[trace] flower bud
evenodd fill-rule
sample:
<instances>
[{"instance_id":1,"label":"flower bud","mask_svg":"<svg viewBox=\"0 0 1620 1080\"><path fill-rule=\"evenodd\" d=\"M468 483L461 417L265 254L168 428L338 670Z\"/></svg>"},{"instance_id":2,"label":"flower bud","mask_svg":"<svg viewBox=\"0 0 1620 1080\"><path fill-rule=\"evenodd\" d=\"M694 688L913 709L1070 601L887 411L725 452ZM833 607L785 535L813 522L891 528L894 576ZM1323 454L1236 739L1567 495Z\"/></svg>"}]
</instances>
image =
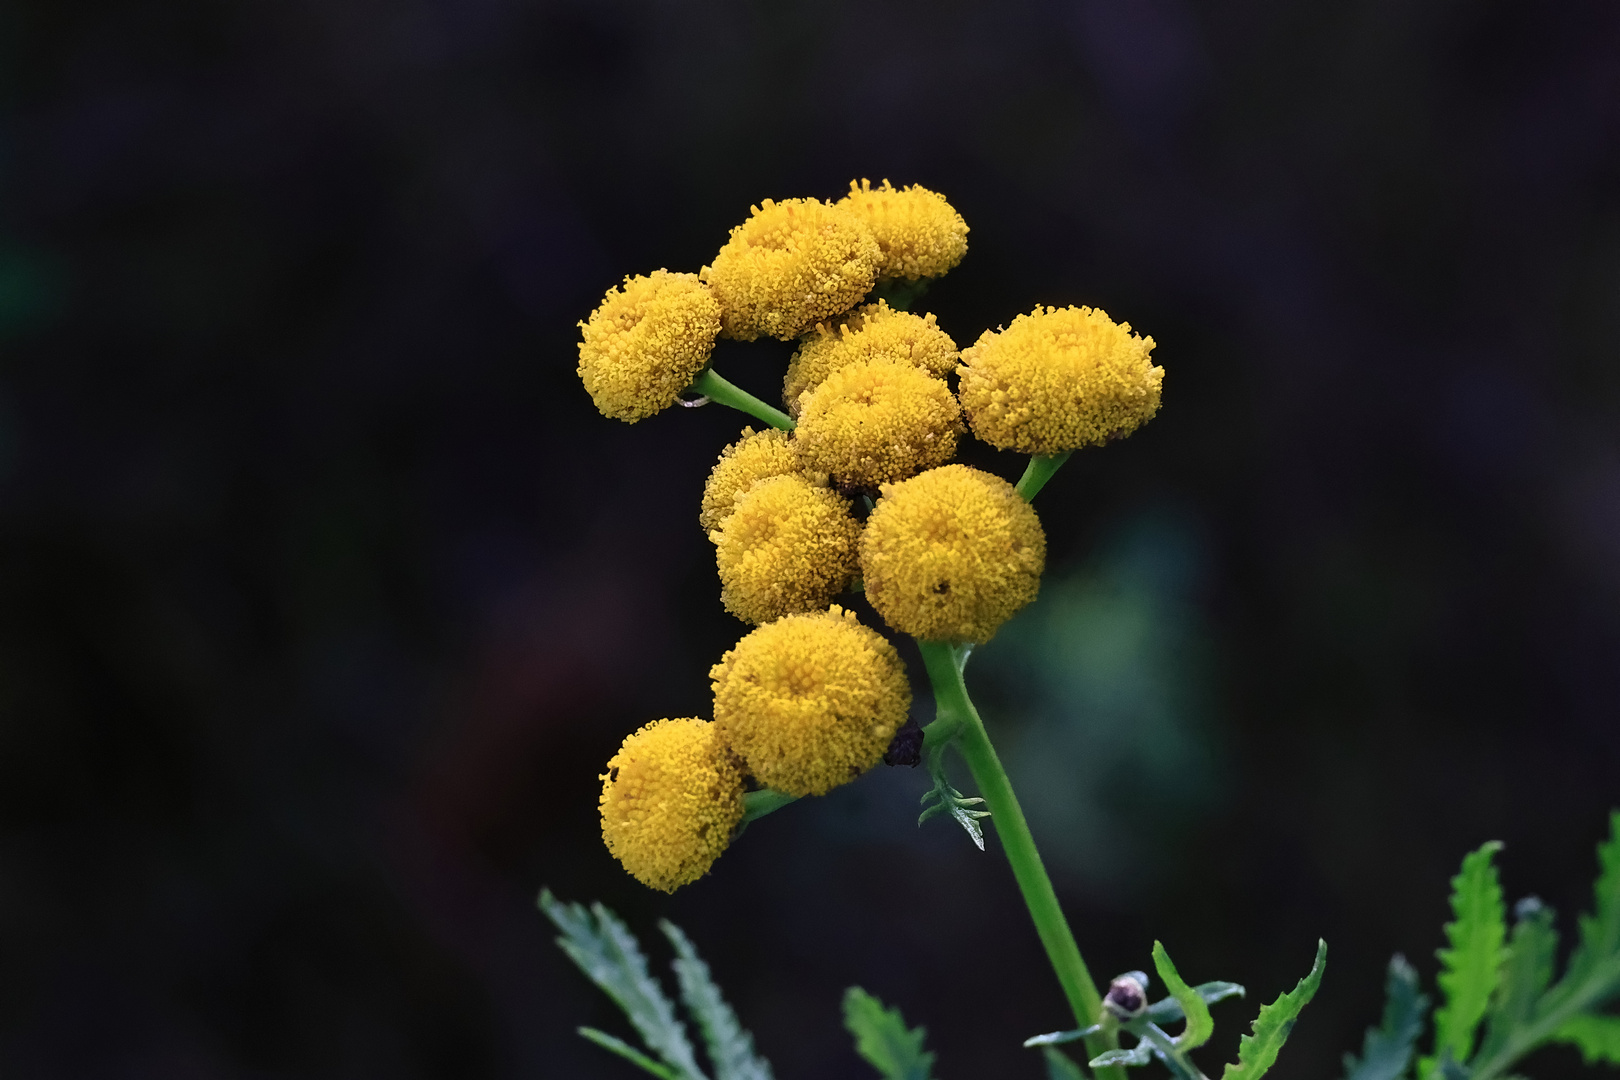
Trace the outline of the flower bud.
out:
<instances>
[{"instance_id":1,"label":"flower bud","mask_svg":"<svg viewBox=\"0 0 1620 1080\"><path fill-rule=\"evenodd\" d=\"M789 614L826 608L848 585L856 570L856 547L861 527L852 516L849 501L831 490L814 486L799 475L783 475L755 482L736 502L733 511L710 537L716 544L717 565L722 585L722 601L726 609L747 623L766 623Z\"/></svg>"},{"instance_id":2,"label":"flower bud","mask_svg":"<svg viewBox=\"0 0 1620 1080\"><path fill-rule=\"evenodd\" d=\"M942 196L916 184L898 191L886 180L875 190L867 180L851 181L850 192L837 205L847 206L870 228L882 252L879 277L913 279L942 275L959 263L967 251L967 224Z\"/></svg>"},{"instance_id":3,"label":"flower bud","mask_svg":"<svg viewBox=\"0 0 1620 1080\"><path fill-rule=\"evenodd\" d=\"M800 468L798 449L788 433L774 428L759 432L745 428L740 439L723 450L705 485L700 512L700 524L706 534L718 529L731 514L736 500L757 481L797 472Z\"/></svg>"},{"instance_id":4,"label":"flower bud","mask_svg":"<svg viewBox=\"0 0 1620 1080\"><path fill-rule=\"evenodd\" d=\"M936 325L934 314L919 315L891 309L883 299L874 304L866 304L841 317L818 325L803 337L790 362L784 381L783 400L790 414L798 417L802 396L820 385L833 372L859 361L887 361L917 367L943 380L953 371L960 355L953 339Z\"/></svg>"},{"instance_id":5,"label":"flower bud","mask_svg":"<svg viewBox=\"0 0 1620 1080\"><path fill-rule=\"evenodd\" d=\"M946 383L912 366L888 362L856 362L833 373L819 387L801 399L802 410L794 436L806 468L827 474L846 487L873 489L949 461L955 456L958 434L963 431L960 410Z\"/></svg>"},{"instance_id":6,"label":"flower bud","mask_svg":"<svg viewBox=\"0 0 1620 1080\"><path fill-rule=\"evenodd\" d=\"M622 288L611 289L581 328L577 372L597 407L605 416L633 423L670 407L708 362L720 324L720 307L698 276L658 270L651 275L627 277Z\"/></svg>"}]
</instances>

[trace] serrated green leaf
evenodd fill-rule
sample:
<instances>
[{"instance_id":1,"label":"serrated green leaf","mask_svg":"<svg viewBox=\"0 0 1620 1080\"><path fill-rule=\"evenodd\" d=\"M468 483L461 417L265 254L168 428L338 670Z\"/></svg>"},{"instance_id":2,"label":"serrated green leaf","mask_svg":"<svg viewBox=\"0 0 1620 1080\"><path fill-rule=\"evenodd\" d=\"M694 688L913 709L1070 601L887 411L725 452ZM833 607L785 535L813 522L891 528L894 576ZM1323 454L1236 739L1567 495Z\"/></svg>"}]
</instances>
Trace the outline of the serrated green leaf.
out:
<instances>
[{"instance_id":1,"label":"serrated green leaf","mask_svg":"<svg viewBox=\"0 0 1620 1080\"><path fill-rule=\"evenodd\" d=\"M1602 1063L1620 1066L1620 1017L1601 1015L1586 1014L1577 1016L1564 1023L1552 1036L1553 1041L1573 1045L1579 1049L1586 1065Z\"/></svg>"},{"instance_id":2,"label":"serrated green leaf","mask_svg":"<svg viewBox=\"0 0 1620 1080\"><path fill-rule=\"evenodd\" d=\"M1327 949L1325 941L1320 941L1312 969L1291 991L1282 995L1273 1003L1263 1007L1253 1024L1253 1034L1241 1037L1238 1063L1226 1066L1222 1080L1257 1080L1268 1071L1288 1037L1301 1011L1314 996L1320 984L1325 968Z\"/></svg>"},{"instance_id":3,"label":"serrated green leaf","mask_svg":"<svg viewBox=\"0 0 1620 1080\"><path fill-rule=\"evenodd\" d=\"M918 819L919 826L938 814L946 813L961 826L978 848L983 852L985 845L980 820L991 816L988 810L977 809L986 801L980 797L967 797L950 784L944 770L943 745L929 754L928 767L935 786L920 798L924 808Z\"/></svg>"},{"instance_id":4,"label":"serrated green leaf","mask_svg":"<svg viewBox=\"0 0 1620 1080\"><path fill-rule=\"evenodd\" d=\"M858 987L850 987L846 992L843 1003L845 1028L855 1037L857 1053L877 1070L887 1080L930 1080L934 1054L923 1049L926 1028L908 1029L898 1008L887 1009L881 1001Z\"/></svg>"},{"instance_id":5,"label":"serrated green leaf","mask_svg":"<svg viewBox=\"0 0 1620 1080\"><path fill-rule=\"evenodd\" d=\"M1404 1074L1411 1062L1417 1040L1421 1034L1429 1002L1427 997L1419 993L1417 972L1398 953L1390 961L1386 983L1386 999L1381 1023L1378 1028L1369 1028L1365 1035L1362 1057L1359 1063L1353 1054L1346 1054L1344 1061L1347 1080L1396 1080Z\"/></svg>"},{"instance_id":6,"label":"serrated green leaf","mask_svg":"<svg viewBox=\"0 0 1620 1080\"><path fill-rule=\"evenodd\" d=\"M1044 1053L1047 1069L1047 1080L1086 1080L1085 1074L1079 1065L1062 1052L1051 1046L1045 1046Z\"/></svg>"},{"instance_id":7,"label":"serrated green leaf","mask_svg":"<svg viewBox=\"0 0 1620 1080\"><path fill-rule=\"evenodd\" d=\"M1595 911L1579 919L1579 944L1571 958L1565 982L1570 985L1585 982L1606 965L1613 965L1620 954L1620 811L1611 812L1609 839L1600 844L1597 853L1601 872L1594 886Z\"/></svg>"},{"instance_id":8,"label":"serrated green leaf","mask_svg":"<svg viewBox=\"0 0 1620 1080\"><path fill-rule=\"evenodd\" d=\"M594 1028L583 1026L576 1029L579 1035L601 1047L631 1062L651 1074L665 1080L680 1080L679 1074L675 1069L654 1060L618 1038Z\"/></svg>"},{"instance_id":9,"label":"serrated green leaf","mask_svg":"<svg viewBox=\"0 0 1620 1080\"><path fill-rule=\"evenodd\" d=\"M1152 1049L1149 1043L1142 1041L1132 1048L1111 1050L1090 1060L1089 1066L1094 1069L1116 1066L1139 1066L1148 1064L1152 1059Z\"/></svg>"},{"instance_id":10,"label":"serrated green leaf","mask_svg":"<svg viewBox=\"0 0 1620 1080\"><path fill-rule=\"evenodd\" d=\"M1169 957L1161 942L1155 940L1152 955L1157 973L1172 996L1180 1006L1188 1021L1183 1032L1175 1041L1178 1049L1188 1051L1205 1044L1213 1032L1214 1024L1207 1005L1203 998L1181 978L1173 962Z\"/></svg>"},{"instance_id":11,"label":"serrated green leaf","mask_svg":"<svg viewBox=\"0 0 1620 1080\"><path fill-rule=\"evenodd\" d=\"M1465 857L1459 874L1452 879L1451 905L1455 918L1443 928L1452 948L1437 951L1443 968L1436 979L1445 1003L1435 1011L1435 1041L1433 1053L1420 1063L1419 1075L1427 1077L1448 1050L1454 1062L1468 1062L1473 1051L1475 1034L1497 987L1506 953L1504 946L1506 931L1502 891L1493 858L1503 845L1493 840Z\"/></svg>"},{"instance_id":12,"label":"serrated green leaf","mask_svg":"<svg viewBox=\"0 0 1620 1080\"><path fill-rule=\"evenodd\" d=\"M751 1035L741 1027L735 1014L712 979L709 969L685 934L674 923L664 920L658 924L677 952L674 963L683 1002L704 1036L708 1056L717 1080L773 1080L770 1065L755 1053Z\"/></svg>"},{"instance_id":13,"label":"serrated green leaf","mask_svg":"<svg viewBox=\"0 0 1620 1080\"><path fill-rule=\"evenodd\" d=\"M697 1064L685 1032L660 984L651 976L635 938L610 910L598 903L588 913L580 904L560 902L546 889L539 896L539 906L563 934L556 942L592 981L615 1001L652 1051L684 1080L707 1080Z\"/></svg>"},{"instance_id":14,"label":"serrated green leaf","mask_svg":"<svg viewBox=\"0 0 1620 1080\"><path fill-rule=\"evenodd\" d=\"M1229 982L1213 981L1193 986L1193 991L1203 1000L1206 1005L1213 1004L1233 996L1242 997L1246 995L1246 990L1242 985ZM1146 1019L1157 1024L1170 1023L1184 1018L1185 1014L1180 1004L1174 997L1162 999L1150 1005L1144 1015Z\"/></svg>"},{"instance_id":15,"label":"serrated green leaf","mask_svg":"<svg viewBox=\"0 0 1620 1080\"><path fill-rule=\"evenodd\" d=\"M1489 1016L1486 1036L1482 1041L1476 1061L1488 1060L1512 1038L1515 1028L1530 1022L1552 978L1559 937L1554 925L1554 912L1533 896L1519 902L1515 907L1516 921Z\"/></svg>"}]
</instances>

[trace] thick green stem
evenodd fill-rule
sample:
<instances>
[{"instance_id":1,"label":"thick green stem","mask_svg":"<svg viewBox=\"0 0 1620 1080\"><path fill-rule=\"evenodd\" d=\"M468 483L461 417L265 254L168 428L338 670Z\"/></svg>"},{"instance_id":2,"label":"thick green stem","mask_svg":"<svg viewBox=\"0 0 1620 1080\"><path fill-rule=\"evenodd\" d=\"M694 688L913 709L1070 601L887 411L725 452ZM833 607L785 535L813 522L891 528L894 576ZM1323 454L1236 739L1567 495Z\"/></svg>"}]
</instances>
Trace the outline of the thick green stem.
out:
<instances>
[{"instance_id":1,"label":"thick green stem","mask_svg":"<svg viewBox=\"0 0 1620 1080\"><path fill-rule=\"evenodd\" d=\"M1023 475L1016 485L1015 490L1026 502L1031 501L1072 454L1072 450L1049 456L1032 455Z\"/></svg>"},{"instance_id":2,"label":"thick green stem","mask_svg":"<svg viewBox=\"0 0 1620 1080\"><path fill-rule=\"evenodd\" d=\"M788 416L731 383L707 367L690 385L689 390L702 395L714 401L746 413L774 427L791 431L796 423Z\"/></svg>"},{"instance_id":3,"label":"thick green stem","mask_svg":"<svg viewBox=\"0 0 1620 1080\"><path fill-rule=\"evenodd\" d=\"M1040 939L1080 1029L1099 1023L1102 1001L1061 908L1009 779L966 690L963 673L967 650L943 642L919 641L919 645L936 698L938 717L926 732L945 722L956 726L957 744L983 797ZM1117 1035L1110 1026L1105 1031L1084 1040L1092 1058L1118 1046ZM1097 1070L1098 1076L1124 1079L1123 1066Z\"/></svg>"}]
</instances>

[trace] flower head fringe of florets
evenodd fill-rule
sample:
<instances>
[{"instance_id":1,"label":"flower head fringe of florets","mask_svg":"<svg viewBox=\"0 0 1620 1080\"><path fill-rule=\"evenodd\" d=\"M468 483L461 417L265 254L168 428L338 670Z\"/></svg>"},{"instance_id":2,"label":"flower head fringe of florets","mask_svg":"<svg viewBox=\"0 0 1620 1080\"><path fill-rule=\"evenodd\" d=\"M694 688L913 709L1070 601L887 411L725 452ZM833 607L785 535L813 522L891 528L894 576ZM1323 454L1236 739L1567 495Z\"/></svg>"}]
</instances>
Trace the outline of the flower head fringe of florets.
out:
<instances>
[{"instance_id":1,"label":"flower head fringe of florets","mask_svg":"<svg viewBox=\"0 0 1620 1080\"><path fill-rule=\"evenodd\" d=\"M715 724L722 738L742 758L751 774L768 787L794 795L820 795L864 773L879 761L908 714L911 696L905 670L894 647L879 634L861 625L854 615L835 605L827 611L789 616L760 627L742 639L713 669Z\"/></svg>"},{"instance_id":2,"label":"flower head fringe of florets","mask_svg":"<svg viewBox=\"0 0 1620 1080\"><path fill-rule=\"evenodd\" d=\"M1159 403L1163 371L1149 360L1154 343L1091 307L1038 308L961 350L931 314L904 310L921 295L920 280L948 272L966 253L967 224L942 196L925 188L859 181L836 203L809 198L761 201L698 275L656 271L611 290L582 327L578 373L601 412L628 421L644 419L689 395L741 409L770 427L746 430L722 451L703 487L698 521L714 545L722 606L753 629L713 667L714 720L660 720L627 738L603 778L602 823L607 848L638 880L666 892L701 877L743 823L792 797L824 794L883 761L916 763L925 738L907 718L911 697L903 663L891 641L844 608L865 599L890 632L917 637L926 651L985 642L1037 594L1045 559L1045 535L1030 500L1072 450L1121 438L1152 417ZM732 385L709 366L715 337L800 339L782 380L784 413ZM952 461L968 431L995 447L1034 455L1018 484ZM952 816L970 823L978 812L953 793Z\"/></svg>"},{"instance_id":3,"label":"flower head fringe of florets","mask_svg":"<svg viewBox=\"0 0 1620 1080\"><path fill-rule=\"evenodd\" d=\"M865 305L830 323L822 323L804 337L790 361L784 381L783 400L791 415L798 417L801 397L818 386L834 372L858 361L905 363L943 379L953 372L960 356L954 341L938 327L932 312L922 316L892 309L883 299L874 304Z\"/></svg>"},{"instance_id":4,"label":"flower head fringe of florets","mask_svg":"<svg viewBox=\"0 0 1620 1080\"><path fill-rule=\"evenodd\" d=\"M604 773L600 803L603 837L608 849L636 879L653 888L669 892L702 876L726 847L743 813L743 776L738 762L710 722L695 717L654 721L626 738Z\"/></svg>"}]
</instances>

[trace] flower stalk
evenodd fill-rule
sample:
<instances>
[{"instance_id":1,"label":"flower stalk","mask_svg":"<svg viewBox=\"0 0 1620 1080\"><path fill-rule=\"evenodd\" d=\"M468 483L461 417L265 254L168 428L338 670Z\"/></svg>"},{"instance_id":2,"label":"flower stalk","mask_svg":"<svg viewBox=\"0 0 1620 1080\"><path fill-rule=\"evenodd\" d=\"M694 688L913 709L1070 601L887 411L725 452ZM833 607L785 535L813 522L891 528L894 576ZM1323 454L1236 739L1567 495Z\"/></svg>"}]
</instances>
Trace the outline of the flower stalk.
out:
<instances>
[{"instance_id":1,"label":"flower stalk","mask_svg":"<svg viewBox=\"0 0 1620 1080\"><path fill-rule=\"evenodd\" d=\"M790 431L796 426L794 421L785 413L769 405L720 376L710 368L706 368L690 383L689 392L700 394L711 400L743 412L779 429Z\"/></svg>"},{"instance_id":2,"label":"flower stalk","mask_svg":"<svg viewBox=\"0 0 1620 1080\"><path fill-rule=\"evenodd\" d=\"M963 672L971 646L954 646L946 642L918 641L936 699L937 718L925 731L925 735L941 724L947 724L985 802L1037 932L1080 1029L1097 1025L1102 1009L1101 997L1064 915L1010 781L966 689ZM1104 1025L1103 1030L1086 1038L1087 1051L1093 1058L1118 1046L1117 1035L1111 1025ZM1115 1066L1096 1070L1099 1077L1123 1080L1124 1068Z\"/></svg>"}]
</instances>

